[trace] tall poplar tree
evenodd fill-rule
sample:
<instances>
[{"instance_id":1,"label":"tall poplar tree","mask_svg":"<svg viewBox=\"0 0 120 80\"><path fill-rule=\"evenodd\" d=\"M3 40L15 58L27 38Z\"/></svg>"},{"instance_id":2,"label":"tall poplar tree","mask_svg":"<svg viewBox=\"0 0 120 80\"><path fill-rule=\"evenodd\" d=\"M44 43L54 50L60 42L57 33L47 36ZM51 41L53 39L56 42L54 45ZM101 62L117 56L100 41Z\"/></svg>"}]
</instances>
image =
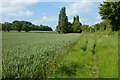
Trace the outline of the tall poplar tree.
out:
<instances>
[{"instance_id":1,"label":"tall poplar tree","mask_svg":"<svg viewBox=\"0 0 120 80\"><path fill-rule=\"evenodd\" d=\"M65 7L62 7L60 12L59 17L58 23L57 30L59 33L63 33L67 32L68 21L68 17L66 15L66 11Z\"/></svg>"}]
</instances>

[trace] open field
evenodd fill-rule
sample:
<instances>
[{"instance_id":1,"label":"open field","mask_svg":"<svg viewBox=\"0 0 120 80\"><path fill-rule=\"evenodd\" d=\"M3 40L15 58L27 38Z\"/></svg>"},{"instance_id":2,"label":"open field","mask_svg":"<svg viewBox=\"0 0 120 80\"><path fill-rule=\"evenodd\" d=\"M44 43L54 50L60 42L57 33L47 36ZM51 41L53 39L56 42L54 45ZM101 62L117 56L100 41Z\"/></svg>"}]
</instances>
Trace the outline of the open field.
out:
<instances>
[{"instance_id":1,"label":"open field","mask_svg":"<svg viewBox=\"0 0 120 80\"><path fill-rule=\"evenodd\" d=\"M3 39L2 46L2 56L3 66L2 64L3 70L3 77L15 77L20 78L20 77L24 78L29 77L44 77L44 71L40 71L43 70L44 70L46 62L51 60L55 58L56 53L61 53L61 52L66 50L72 45L73 45L76 40L79 39L80 35L81 34L60 34L36 33L15 33L11 32L9 33L3 33L2 36L2 41Z\"/></svg>"},{"instance_id":2,"label":"open field","mask_svg":"<svg viewBox=\"0 0 120 80\"><path fill-rule=\"evenodd\" d=\"M107 35L100 33L95 33L83 34L85 33L79 34L72 34L74 33L68 34L59 34L39 33L17 33L11 32L9 33L3 33L2 36L3 34L2 41L3 39L2 48L2 56L3 66L2 64L3 70L3 75L2 73L3 78L9 77L24 78L28 77L29 78L117 78L118 76L118 33Z\"/></svg>"}]
</instances>

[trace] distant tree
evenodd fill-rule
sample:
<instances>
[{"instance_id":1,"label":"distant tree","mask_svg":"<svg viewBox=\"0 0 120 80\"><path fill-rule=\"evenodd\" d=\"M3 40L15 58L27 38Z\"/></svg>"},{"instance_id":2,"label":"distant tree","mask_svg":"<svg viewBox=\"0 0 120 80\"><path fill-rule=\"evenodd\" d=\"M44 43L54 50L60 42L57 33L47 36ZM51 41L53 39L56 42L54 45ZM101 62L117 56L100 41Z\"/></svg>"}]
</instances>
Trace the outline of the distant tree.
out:
<instances>
[{"instance_id":1,"label":"distant tree","mask_svg":"<svg viewBox=\"0 0 120 80\"><path fill-rule=\"evenodd\" d=\"M82 31L81 27L82 29L82 25L79 20L79 16L75 16L77 17L73 17L73 21L72 26L73 32L77 33L81 33Z\"/></svg>"},{"instance_id":2,"label":"distant tree","mask_svg":"<svg viewBox=\"0 0 120 80\"><path fill-rule=\"evenodd\" d=\"M51 27L50 26L48 31L53 31Z\"/></svg>"},{"instance_id":3,"label":"distant tree","mask_svg":"<svg viewBox=\"0 0 120 80\"><path fill-rule=\"evenodd\" d=\"M112 31L113 25L111 25L109 20L105 20L103 21L106 26L106 30L108 31ZM105 29L105 28L104 27L104 29Z\"/></svg>"},{"instance_id":4,"label":"distant tree","mask_svg":"<svg viewBox=\"0 0 120 80\"><path fill-rule=\"evenodd\" d=\"M112 25L113 25L112 28L113 31L116 31L120 29L120 1L118 2L105 2L102 4L99 5L102 7L99 7L99 11L100 9L99 13L102 17L102 19L109 20Z\"/></svg>"},{"instance_id":5,"label":"distant tree","mask_svg":"<svg viewBox=\"0 0 120 80\"><path fill-rule=\"evenodd\" d=\"M2 30L2 24L0 22L0 30Z\"/></svg>"},{"instance_id":6,"label":"distant tree","mask_svg":"<svg viewBox=\"0 0 120 80\"><path fill-rule=\"evenodd\" d=\"M101 22L100 25L100 29L101 31L105 31L107 26L105 22Z\"/></svg>"},{"instance_id":7,"label":"distant tree","mask_svg":"<svg viewBox=\"0 0 120 80\"><path fill-rule=\"evenodd\" d=\"M69 21L68 24L66 28L66 33L70 33L73 32L72 25Z\"/></svg>"},{"instance_id":8,"label":"distant tree","mask_svg":"<svg viewBox=\"0 0 120 80\"><path fill-rule=\"evenodd\" d=\"M95 30L93 26L90 26L90 32L95 32Z\"/></svg>"},{"instance_id":9,"label":"distant tree","mask_svg":"<svg viewBox=\"0 0 120 80\"><path fill-rule=\"evenodd\" d=\"M11 23L6 22L2 24L2 30L4 31L8 31L8 33L11 29Z\"/></svg>"},{"instance_id":10,"label":"distant tree","mask_svg":"<svg viewBox=\"0 0 120 80\"><path fill-rule=\"evenodd\" d=\"M76 19L76 21L79 21L79 16L77 14Z\"/></svg>"},{"instance_id":11,"label":"distant tree","mask_svg":"<svg viewBox=\"0 0 120 80\"><path fill-rule=\"evenodd\" d=\"M101 25L98 23L94 25L95 31L101 30L100 29Z\"/></svg>"},{"instance_id":12,"label":"distant tree","mask_svg":"<svg viewBox=\"0 0 120 80\"><path fill-rule=\"evenodd\" d=\"M6 32L6 27L4 23L2 25L2 30Z\"/></svg>"},{"instance_id":13,"label":"distant tree","mask_svg":"<svg viewBox=\"0 0 120 80\"><path fill-rule=\"evenodd\" d=\"M31 30L35 30L35 24L34 26L33 24L29 26Z\"/></svg>"},{"instance_id":14,"label":"distant tree","mask_svg":"<svg viewBox=\"0 0 120 80\"><path fill-rule=\"evenodd\" d=\"M81 30L82 28L82 32L89 32L89 25L82 25Z\"/></svg>"},{"instance_id":15,"label":"distant tree","mask_svg":"<svg viewBox=\"0 0 120 80\"><path fill-rule=\"evenodd\" d=\"M22 30L22 24L23 26L22 22L18 21L15 21L12 23L12 27L19 32Z\"/></svg>"},{"instance_id":16,"label":"distant tree","mask_svg":"<svg viewBox=\"0 0 120 80\"><path fill-rule=\"evenodd\" d=\"M30 25L28 24L23 24L22 29L24 31L28 32L32 29L30 29Z\"/></svg>"},{"instance_id":17,"label":"distant tree","mask_svg":"<svg viewBox=\"0 0 120 80\"><path fill-rule=\"evenodd\" d=\"M76 17L74 16L73 18L73 22L75 22L76 21Z\"/></svg>"},{"instance_id":18,"label":"distant tree","mask_svg":"<svg viewBox=\"0 0 120 80\"><path fill-rule=\"evenodd\" d=\"M63 33L67 32L68 21L68 17L66 16L66 12L65 7L62 7L60 12L59 17L57 29L59 29L57 31L61 33Z\"/></svg>"},{"instance_id":19,"label":"distant tree","mask_svg":"<svg viewBox=\"0 0 120 80\"><path fill-rule=\"evenodd\" d=\"M82 31L81 27L82 25L80 22L76 21L75 21L72 26L73 32L77 33L81 33Z\"/></svg>"},{"instance_id":20,"label":"distant tree","mask_svg":"<svg viewBox=\"0 0 120 80\"><path fill-rule=\"evenodd\" d=\"M52 28L48 26L46 26L40 25L40 26L32 24L31 22L25 21L20 21L16 20L11 23L6 22L2 24L2 30L5 31L16 30L20 32L21 30L22 32L22 30L27 32L31 30L35 30L48 31L52 31Z\"/></svg>"}]
</instances>

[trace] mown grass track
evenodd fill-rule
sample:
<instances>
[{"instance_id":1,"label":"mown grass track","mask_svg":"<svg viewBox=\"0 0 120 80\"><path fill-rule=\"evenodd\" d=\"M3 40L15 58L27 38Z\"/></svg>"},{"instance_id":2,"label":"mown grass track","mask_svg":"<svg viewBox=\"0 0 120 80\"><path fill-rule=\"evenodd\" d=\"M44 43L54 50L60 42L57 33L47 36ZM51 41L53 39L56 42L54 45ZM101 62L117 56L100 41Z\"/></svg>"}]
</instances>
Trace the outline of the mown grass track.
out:
<instances>
[{"instance_id":1,"label":"mown grass track","mask_svg":"<svg viewBox=\"0 0 120 80\"><path fill-rule=\"evenodd\" d=\"M118 33L113 34L109 35L101 34L98 35L98 33L92 33L88 34L82 34L80 40L69 50L60 57L59 57L57 62L62 66L60 67L58 67L59 72L58 73L62 70L62 72L58 75L56 76L58 77L69 78L67 77L74 78L117 78L118 76Z\"/></svg>"}]
</instances>

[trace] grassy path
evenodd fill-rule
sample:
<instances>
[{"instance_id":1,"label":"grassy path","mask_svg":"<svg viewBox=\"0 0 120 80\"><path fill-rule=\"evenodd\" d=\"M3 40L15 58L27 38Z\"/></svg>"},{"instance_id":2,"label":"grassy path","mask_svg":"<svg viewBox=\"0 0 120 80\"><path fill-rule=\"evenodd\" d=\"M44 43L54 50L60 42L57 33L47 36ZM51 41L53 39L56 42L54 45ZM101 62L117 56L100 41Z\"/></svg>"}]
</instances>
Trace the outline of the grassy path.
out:
<instances>
[{"instance_id":1,"label":"grassy path","mask_svg":"<svg viewBox=\"0 0 120 80\"><path fill-rule=\"evenodd\" d=\"M93 55L93 63L92 72L91 70L93 77L94 78L98 78L98 74L99 76L98 71L96 59L96 55Z\"/></svg>"},{"instance_id":2,"label":"grassy path","mask_svg":"<svg viewBox=\"0 0 120 80\"><path fill-rule=\"evenodd\" d=\"M67 77L74 78L92 78L93 76L92 72L90 71L93 71L93 57L92 57L93 55L91 51L92 51L92 47L90 51L88 48L92 46L91 42L88 42L87 39L82 39L81 41L81 39L77 41L74 46L71 47L64 55L65 56L59 56L59 58L57 58L57 62L61 64L59 65L61 65L65 67L64 69L60 69L63 71L59 74L61 75L56 77L60 77L67 78ZM69 69L71 70L68 70Z\"/></svg>"},{"instance_id":3,"label":"grassy path","mask_svg":"<svg viewBox=\"0 0 120 80\"><path fill-rule=\"evenodd\" d=\"M59 66L60 64L60 67L57 67L58 72L56 73L59 74L55 77L70 78L117 78L118 74L118 67L117 69L118 63L118 53L117 38L117 34L115 35L109 35L111 36L106 35L88 34L82 34L81 37L82 35L81 39L76 42L74 46L73 46L65 53L58 57L56 61Z\"/></svg>"},{"instance_id":4,"label":"grassy path","mask_svg":"<svg viewBox=\"0 0 120 80\"><path fill-rule=\"evenodd\" d=\"M92 70L91 70L93 78L98 78L99 73L98 72L97 60L96 53L96 41L94 40L95 41L92 51L93 56L91 57L93 58L92 61L93 65L92 63Z\"/></svg>"}]
</instances>

